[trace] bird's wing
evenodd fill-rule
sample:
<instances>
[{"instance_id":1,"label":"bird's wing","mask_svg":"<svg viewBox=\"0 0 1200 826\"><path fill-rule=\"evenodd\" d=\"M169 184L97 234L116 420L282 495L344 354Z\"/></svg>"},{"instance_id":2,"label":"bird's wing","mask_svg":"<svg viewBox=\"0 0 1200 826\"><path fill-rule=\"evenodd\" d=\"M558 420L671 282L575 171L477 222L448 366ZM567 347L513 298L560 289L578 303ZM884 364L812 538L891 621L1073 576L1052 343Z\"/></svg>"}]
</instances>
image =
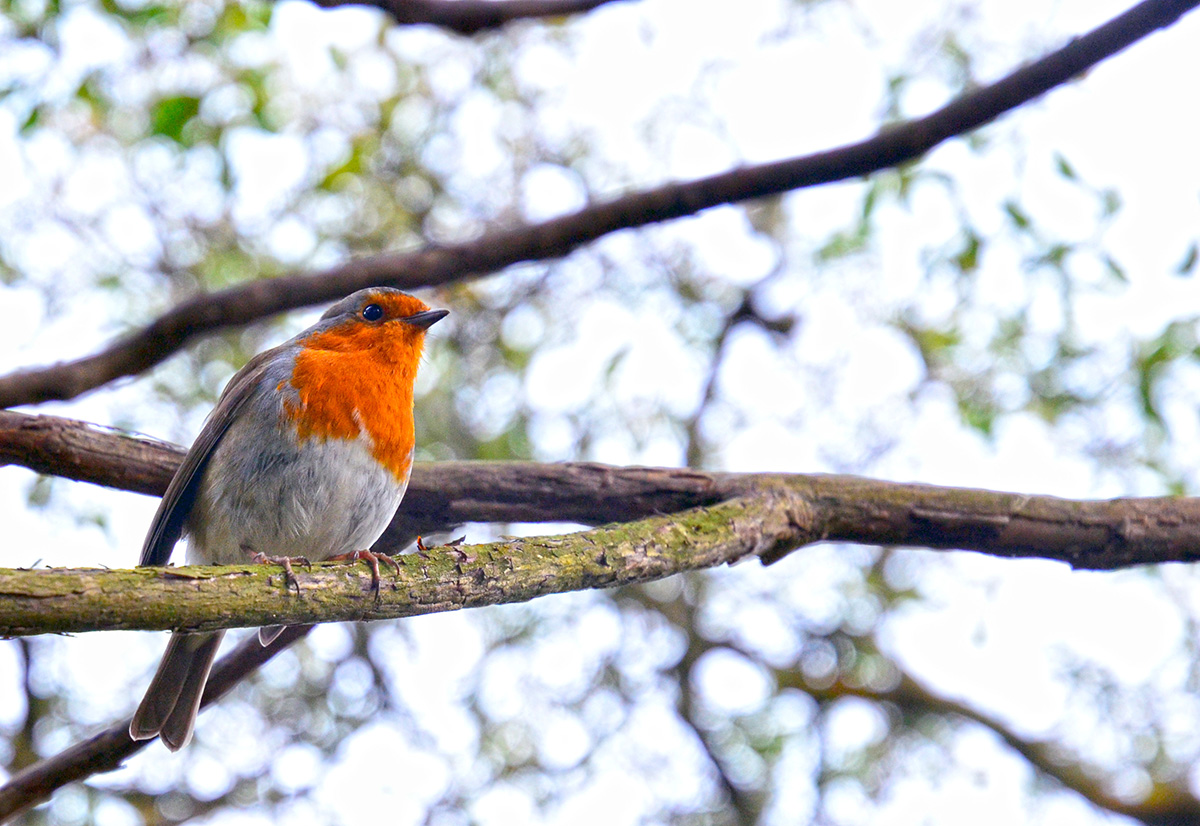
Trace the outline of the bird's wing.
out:
<instances>
[{"instance_id":1,"label":"bird's wing","mask_svg":"<svg viewBox=\"0 0 1200 826\"><path fill-rule=\"evenodd\" d=\"M218 444L245 405L252 397L271 361L286 344L259 354L250 360L230 381L168 486L163 496L146 537L139 562L140 566L161 566L166 564L175 545L182 535L184 525L193 506L202 473Z\"/></svg>"}]
</instances>

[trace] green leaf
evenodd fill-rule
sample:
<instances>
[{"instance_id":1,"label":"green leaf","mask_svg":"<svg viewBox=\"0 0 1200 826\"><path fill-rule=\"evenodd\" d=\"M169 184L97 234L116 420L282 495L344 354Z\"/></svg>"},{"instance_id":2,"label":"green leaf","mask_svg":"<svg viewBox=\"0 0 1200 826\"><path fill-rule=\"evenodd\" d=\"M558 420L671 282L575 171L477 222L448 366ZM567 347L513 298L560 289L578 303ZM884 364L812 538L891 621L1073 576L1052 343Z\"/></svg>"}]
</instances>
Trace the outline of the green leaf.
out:
<instances>
[{"instance_id":1,"label":"green leaf","mask_svg":"<svg viewBox=\"0 0 1200 826\"><path fill-rule=\"evenodd\" d=\"M151 24L160 23L166 25L173 23L177 16L177 10L161 4L149 3L145 5L132 4L136 7L128 8L116 0L101 0L100 6L107 12L134 25L143 27Z\"/></svg>"},{"instance_id":2,"label":"green leaf","mask_svg":"<svg viewBox=\"0 0 1200 826\"><path fill-rule=\"evenodd\" d=\"M221 34L225 37L229 37L249 31L263 31L269 26L273 4L249 2L250 3L227 3L218 25Z\"/></svg>"},{"instance_id":3,"label":"green leaf","mask_svg":"<svg viewBox=\"0 0 1200 826\"><path fill-rule=\"evenodd\" d=\"M848 256L866 249L870 236L870 225L861 221L853 230L847 230L834 233L816 253L817 260L821 262L827 262Z\"/></svg>"},{"instance_id":4,"label":"green leaf","mask_svg":"<svg viewBox=\"0 0 1200 826\"><path fill-rule=\"evenodd\" d=\"M960 271L965 274L975 271L978 266L982 240L973 230L968 229L963 247L952 259Z\"/></svg>"},{"instance_id":5,"label":"green leaf","mask_svg":"<svg viewBox=\"0 0 1200 826\"><path fill-rule=\"evenodd\" d=\"M20 134L27 134L32 131L38 126L41 119L42 111L41 107L34 107L30 112L19 128Z\"/></svg>"},{"instance_id":6,"label":"green leaf","mask_svg":"<svg viewBox=\"0 0 1200 826\"><path fill-rule=\"evenodd\" d=\"M997 416L997 412L994 402L990 399L980 397L975 391L959 392L957 401L960 415L964 423L969 427L990 438L994 435L994 429Z\"/></svg>"},{"instance_id":7,"label":"green leaf","mask_svg":"<svg viewBox=\"0 0 1200 826\"><path fill-rule=\"evenodd\" d=\"M177 20L177 10L163 5L151 4L140 8L123 12L123 16L132 23L139 26L147 26L153 24L171 25Z\"/></svg>"},{"instance_id":8,"label":"green leaf","mask_svg":"<svg viewBox=\"0 0 1200 826\"><path fill-rule=\"evenodd\" d=\"M1013 201L1006 201L1004 205L1005 211L1016 228L1026 230L1030 227L1031 221L1027 214Z\"/></svg>"},{"instance_id":9,"label":"green leaf","mask_svg":"<svg viewBox=\"0 0 1200 826\"><path fill-rule=\"evenodd\" d=\"M1174 361L1192 352L1196 345L1193 329L1194 319L1186 322L1171 322L1157 338L1144 344L1135 355L1133 367L1137 376L1138 395L1143 414L1147 421L1162 427L1165 423L1159 409L1156 391L1158 381Z\"/></svg>"},{"instance_id":10,"label":"green leaf","mask_svg":"<svg viewBox=\"0 0 1200 826\"><path fill-rule=\"evenodd\" d=\"M363 141L355 141L352 145L349 157L343 162L332 168L324 177L317 186L320 190L331 191L338 190L347 177L356 177L363 174L365 167L366 148ZM372 145L371 149L377 148Z\"/></svg>"},{"instance_id":11,"label":"green leaf","mask_svg":"<svg viewBox=\"0 0 1200 826\"><path fill-rule=\"evenodd\" d=\"M955 328L943 329L918 325L907 319L899 319L896 327L906 334L917 348L928 370L934 370L940 365L951 362L953 358L953 351L962 341L961 333Z\"/></svg>"},{"instance_id":12,"label":"green leaf","mask_svg":"<svg viewBox=\"0 0 1200 826\"><path fill-rule=\"evenodd\" d=\"M1055 162L1057 170L1063 178L1074 181L1078 177L1073 167L1062 154L1055 153Z\"/></svg>"},{"instance_id":13,"label":"green leaf","mask_svg":"<svg viewBox=\"0 0 1200 826\"><path fill-rule=\"evenodd\" d=\"M1086 401L1076 394L1068 392L1059 392L1043 395L1037 395L1031 401L1030 406L1035 413L1048 423L1055 424L1065 415L1077 409Z\"/></svg>"},{"instance_id":14,"label":"green leaf","mask_svg":"<svg viewBox=\"0 0 1200 826\"><path fill-rule=\"evenodd\" d=\"M247 69L237 74L237 83L250 93L253 100L251 110L257 124L266 131L276 132L276 127L268 113L271 95L268 89L267 77L265 73L256 69Z\"/></svg>"},{"instance_id":15,"label":"green leaf","mask_svg":"<svg viewBox=\"0 0 1200 826\"><path fill-rule=\"evenodd\" d=\"M1050 266L1056 269L1061 269L1068 256L1073 250L1073 246L1068 244L1061 243L1057 243L1052 245L1043 255L1038 258L1039 262Z\"/></svg>"},{"instance_id":16,"label":"green leaf","mask_svg":"<svg viewBox=\"0 0 1200 826\"><path fill-rule=\"evenodd\" d=\"M879 184L873 181L868 187L862 205L861 216L861 220L865 222L869 220L873 213L878 200L879 190Z\"/></svg>"},{"instance_id":17,"label":"green leaf","mask_svg":"<svg viewBox=\"0 0 1200 826\"><path fill-rule=\"evenodd\" d=\"M200 101L199 97L182 95L160 99L151 109L151 134L165 136L185 146L191 143L185 140L184 132L186 125L199 113Z\"/></svg>"}]
</instances>

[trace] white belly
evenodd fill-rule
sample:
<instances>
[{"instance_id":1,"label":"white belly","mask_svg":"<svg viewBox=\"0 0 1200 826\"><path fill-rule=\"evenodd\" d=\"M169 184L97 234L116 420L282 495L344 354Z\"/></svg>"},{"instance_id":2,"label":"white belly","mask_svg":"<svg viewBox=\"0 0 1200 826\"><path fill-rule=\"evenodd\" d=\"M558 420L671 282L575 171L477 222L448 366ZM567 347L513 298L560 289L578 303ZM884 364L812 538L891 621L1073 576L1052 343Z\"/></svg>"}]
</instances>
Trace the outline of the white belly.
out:
<instances>
[{"instance_id":1,"label":"white belly","mask_svg":"<svg viewBox=\"0 0 1200 826\"><path fill-rule=\"evenodd\" d=\"M407 478L399 480L372 458L368 436L354 441L314 438L301 441L270 438L231 427L215 450L205 471L186 527L190 538L187 554L189 564L240 564L259 552L269 556L302 556L314 560L371 547L390 523L407 487Z\"/></svg>"}]
</instances>

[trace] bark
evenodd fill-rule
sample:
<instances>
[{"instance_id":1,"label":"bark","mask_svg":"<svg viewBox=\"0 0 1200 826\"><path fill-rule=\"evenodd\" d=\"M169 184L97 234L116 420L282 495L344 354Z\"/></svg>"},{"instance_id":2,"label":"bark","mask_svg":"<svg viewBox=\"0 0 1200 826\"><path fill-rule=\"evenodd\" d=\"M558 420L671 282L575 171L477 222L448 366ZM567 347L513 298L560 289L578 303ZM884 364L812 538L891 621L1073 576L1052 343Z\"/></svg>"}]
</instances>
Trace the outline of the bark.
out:
<instances>
[{"instance_id":1,"label":"bark","mask_svg":"<svg viewBox=\"0 0 1200 826\"><path fill-rule=\"evenodd\" d=\"M683 469L616 467L587 463L451 462L417 464L399 513L375 549L391 553L403 550L417 535L449 531L466 522L574 522L589 525L632 520L717 505L738 498L769 509L773 497L790 501L799 543L829 541L973 551L1004 557L1034 557L1065 562L1077 568L1105 570L1166 562L1190 562L1200 558L1200 499L1177 497L1087 500L893 482L841 475L707 473ZM150 493L162 493L184 451L177 447L61 418L0 411L0 464L19 464L41 472ZM789 550L785 542L775 548L768 545L756 552L770 563ZM17 580L40 575L46 572L24 572Z\"/></svg>"},{"instance_id":2,"label":"bark","mask_svg":"<svg viewBox=\"0 0 1200 826\"><path fill-rule=\"evenodd\" d=\"M201 631L220 628L395 618L494 604L526 601L547 594L636 583L767 553L782 555L806 539L793 508L798 504L785 492L771 490L754 497L737 498L710 507L572 534L511 540L481 545L444 546L396 558L400 571L385 570L375 591L369 567L361 563L316 563L311 571L295 564L296 583L289 583L276 565L198 566L176 568L0 570L0 636L124 629Z\"/></svg>"},{"instance_id":3,"label":"bark","mask_svg":"<svg viewBox=\"0 0 1200 826\"><path fill-rule=\"evenodd\" d=\"M287 310L337 299L363 287L384 285L407 289L443 285L478 277L520 262L558 258L612 232L692 215L712 207L853 178L916 160L942 142L982 126L1066 82L1160 28L1171 25L1200 0L1146 0L1102 26L992 84L968 92L928 116L887 126L868 140L806 156L730 170L709 177L628 194L543 223L487 232L472 242L362 258L320 272L292 274L256 281L195 297L94 355L45 367L18 371L0 378L0 408L75 397L121 377L140 373L164 360L196 336L247 323Z\"/></svg>"}]
</instances>

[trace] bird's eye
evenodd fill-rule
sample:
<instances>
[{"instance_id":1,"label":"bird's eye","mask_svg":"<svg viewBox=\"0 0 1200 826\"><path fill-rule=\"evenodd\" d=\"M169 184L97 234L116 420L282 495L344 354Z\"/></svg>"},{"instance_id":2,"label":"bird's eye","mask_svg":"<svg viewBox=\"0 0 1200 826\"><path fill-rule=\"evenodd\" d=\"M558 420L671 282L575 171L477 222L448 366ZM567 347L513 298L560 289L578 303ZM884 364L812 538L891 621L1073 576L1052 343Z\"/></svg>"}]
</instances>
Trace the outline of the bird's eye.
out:
<instances>
[{"instance_id":1,"label":"bird's eye","mask_svg":"<svg viewBox=\"0 0 1200 826\"><path fill-rule=\"evenodd\" d=\"M373 322L379 320L383 317L384 313L383 309L380 305L372 303L363 308L361 315L364 320Z\"/></svg>"}]
</instances>

